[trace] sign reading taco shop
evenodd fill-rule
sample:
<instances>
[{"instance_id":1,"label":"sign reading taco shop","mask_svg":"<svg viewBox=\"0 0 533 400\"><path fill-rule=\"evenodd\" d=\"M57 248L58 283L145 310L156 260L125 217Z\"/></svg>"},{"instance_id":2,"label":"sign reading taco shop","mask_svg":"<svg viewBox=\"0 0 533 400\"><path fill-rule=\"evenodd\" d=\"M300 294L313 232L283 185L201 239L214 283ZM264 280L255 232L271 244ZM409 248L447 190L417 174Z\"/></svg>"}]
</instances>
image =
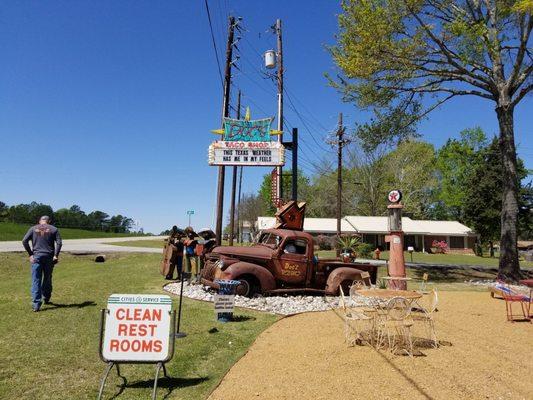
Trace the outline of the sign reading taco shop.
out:
<instances>
[{"instance_id":1,"label":"sign reading taco shop","mask_svg":"<svg viewBox=\"0 0 533 400\"><path fill-rule=\"evenodd\" d=\"M156 362L165 360L169 352L169 336L171 325L171 298L165 295L127 294L112 294L108 300L108 313L105 320L105 332L102 347L102 354L105 359L111 361L133 361Z\"/></svg>"},{"instance_id":2,"label":"sign reading taco shop","mask_svg":"<svg viewBox=\"0 0 533 400\"><path fill-rule=\"evenodd\" d=\"M228 118L224 118L223 129L211 131L214 133L222 135L222 140L218 140L212 143L209 148L209 165L254 166L283 166L285 162L284 146L279 142L272 140L272 135L280 135L280 131L270 129L273 118L269 118L256 120L250 120L250 113L248 108L244 120L240 120Z\"/></svg>"}]
</instances>

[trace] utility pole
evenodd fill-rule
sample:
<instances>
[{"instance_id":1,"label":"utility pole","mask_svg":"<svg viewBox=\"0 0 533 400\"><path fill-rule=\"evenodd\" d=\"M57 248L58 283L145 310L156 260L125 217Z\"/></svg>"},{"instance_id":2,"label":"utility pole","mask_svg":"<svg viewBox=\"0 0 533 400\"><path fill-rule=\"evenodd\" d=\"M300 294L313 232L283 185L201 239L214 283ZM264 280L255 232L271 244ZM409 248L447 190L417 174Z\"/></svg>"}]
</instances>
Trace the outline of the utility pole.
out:
<instances>
[{"instance_id":1,"label":"utility pole","mask_svg":"<svg viewBox=\"0 0 533 400\"><path fill-rule=\"evenodd\" d=\"M338 157L338 163L337 186L337 207L336 211L337 223L337 235L336 256L339 257L340 255L340 247L339 240L341 236L341 232L342 194L342 149L345 143L343 136L344 136L345 129L343 125L343 114L339 112L339 117L337 133Z\"/></svg>"},{"instance_id":2,"label":"utility pole","mask_svg":"<svg viewBox=\"0 0 533 400\"><path fill-rule=\"evenodd\" d=\"M277 38L277 75L278 97L278 121L277 128L279 131L283 131L283 93L284 89L283 82L283 77L284 73L283 66L282 34L282 24L280 19L276 19L275 31ZM276 171L278 177L277 184L277 191L278 199L282 201L283 195L283 187L282 166L277 166ZM278 136L278 141L283 143L283 135L281 132Z\"/></svg>"},{"instance_id":3,"label":"utility pole","mask_svg":"<svg viewBox=\"0 0 533 400\"><path fill-rule=\"evenodd\" d=\"M234 39L235 19L232 15L228 19L228 35L226 53L226 57L224 81L224 88L222 114L222 122L224 122L224 118L229 116L229 106L231 82L231 71L233 52ZM219 166L218 171L217 205L216 230L215 232L216 236L216 244L220 246L222 239L223 209L224 195L225 171L225 166Z\"/></svg>"},{"instance_id":4,"label":"utility pole","mask_svg":"<svg viewBox=\"0 0 533 400\"><path fill-rule=\"evenodd\" d=\"M233 246L234 242L233 237L234 237L235 219L235 204L237 173L237 166L233 166L232 183L231 193L230 216L230 223L229 242L229 246ZM241 100L241 92L239 89L238 93L237 104L237 112L236 118L240 120Z\"/></svg>"},{"instance_id":5,"label":"utility pole","mask_svg":"<svg viewBox=\"0 0 533 400\"><path fill-rule=\"evenodd\" d=\"M239 186L238 191L237 212L238 232L237 234L238 238L238 242L241 243L242 241L242 224L240 215L241 205L241 192L242 184L243 170L243 166L239 166Z\"/></svg>"}]
</instances>

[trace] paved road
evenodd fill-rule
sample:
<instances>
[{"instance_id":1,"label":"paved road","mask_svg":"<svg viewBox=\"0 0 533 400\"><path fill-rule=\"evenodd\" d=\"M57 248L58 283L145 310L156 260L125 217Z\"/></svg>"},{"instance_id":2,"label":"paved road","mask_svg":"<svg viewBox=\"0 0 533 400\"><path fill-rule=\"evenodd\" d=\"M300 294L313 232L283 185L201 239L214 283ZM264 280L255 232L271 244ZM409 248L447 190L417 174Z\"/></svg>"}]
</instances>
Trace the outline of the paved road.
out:
<instances>
[{"instance_id":1,"label":"paved road","mask_svg":"<svg viewBox=\"0 0 533 400\"><path fill-rule=\"evenodd\" d=\"M134 241L161 239L161 240L165 238L165 236L144 236L140 237L129 237L107 238L85 239L71 239L63 240L63 244L62 251L67 252L84 253L130 252L159 253L163 250L158 248L117 246L112 245L113 242ZM2 241L0 244L0 252L9 252L24 251L21 241Z\"/></svg>"}]
</instances>

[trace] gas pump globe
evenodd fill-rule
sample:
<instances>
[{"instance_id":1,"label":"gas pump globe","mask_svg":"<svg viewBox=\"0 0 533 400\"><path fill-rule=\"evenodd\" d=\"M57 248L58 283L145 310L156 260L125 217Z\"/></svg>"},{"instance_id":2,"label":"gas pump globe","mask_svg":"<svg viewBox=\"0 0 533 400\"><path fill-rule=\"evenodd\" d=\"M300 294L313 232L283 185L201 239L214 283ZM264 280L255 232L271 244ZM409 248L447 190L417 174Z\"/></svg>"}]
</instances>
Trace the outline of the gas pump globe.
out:
<instances>
[{"instance_id":1,"label":"gas pump globe","mask_svg":"<svg viewBox=\"0 0 533 400\"><path fill-rule=\"evenodd\" d=\"M388 232L397 232L402 231L401 209L404 207L400 203L402 197L402 193L398 190L394 190L388 193L388 199L391 204L388 207L389 214L388 219Z\"/></svg>"}]
</instances>

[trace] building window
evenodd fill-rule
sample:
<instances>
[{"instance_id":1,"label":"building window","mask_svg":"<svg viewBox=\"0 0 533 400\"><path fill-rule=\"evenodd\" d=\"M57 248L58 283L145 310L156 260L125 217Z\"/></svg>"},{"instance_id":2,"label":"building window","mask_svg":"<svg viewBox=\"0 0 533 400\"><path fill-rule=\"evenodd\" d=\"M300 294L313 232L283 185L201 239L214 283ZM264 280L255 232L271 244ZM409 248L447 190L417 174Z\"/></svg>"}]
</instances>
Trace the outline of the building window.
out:
<instances>
[{"instance_id":1,"label":"building window","mask_svg":"<svg viewBox=\"0 0 533 400\"><path fill-rule=\"evenodd\" d=\"M460 249L464 248L464 237L460 236L450 236L450 240L449 247L452 249Z\"/></svg>"}]
</instances>

